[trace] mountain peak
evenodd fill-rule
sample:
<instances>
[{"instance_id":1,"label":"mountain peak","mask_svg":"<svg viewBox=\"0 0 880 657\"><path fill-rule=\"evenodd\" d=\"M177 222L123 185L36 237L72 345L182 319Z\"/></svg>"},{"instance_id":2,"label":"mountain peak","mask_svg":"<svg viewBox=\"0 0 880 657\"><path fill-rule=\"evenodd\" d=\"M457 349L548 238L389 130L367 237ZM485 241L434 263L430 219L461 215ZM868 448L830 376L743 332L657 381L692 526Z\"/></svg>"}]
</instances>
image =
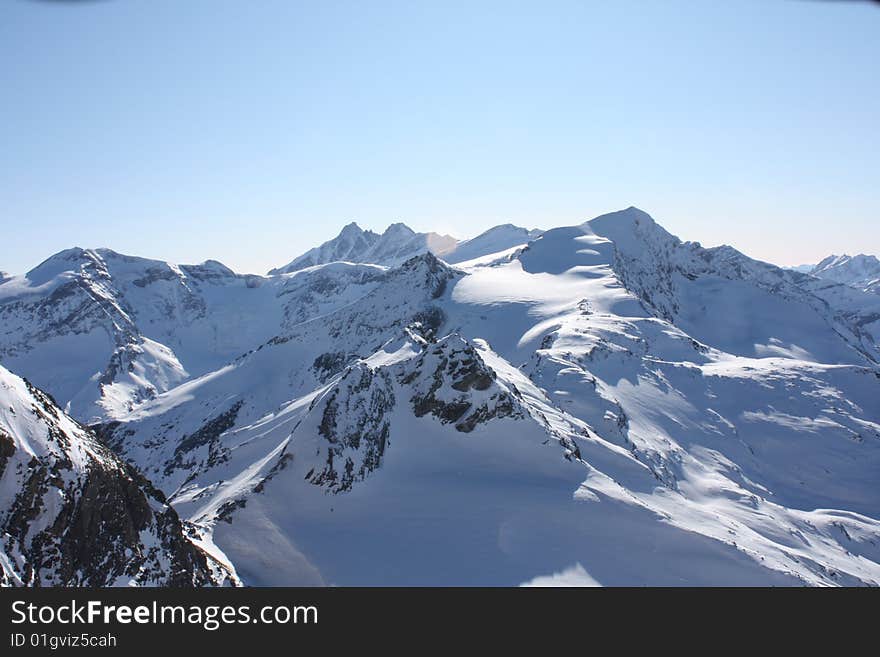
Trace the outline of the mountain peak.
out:
<instances>
[{"instance_id":1,"label":"mountain peak","mask_svg":"<svg viewBox=\"0 0 880 657\"><path fill-rule=\"evenodd\" d=\"M475 237L459 243L453 251L440 254L449 263L459 263L506 251L512 248L525 245L542 234L542 230L524 228L511 223L505 223L490 228Z\"/></svg>"},{"instance_id":2,"label":"mountain peak","mask_svg":"<svg viewBox=\"0 0 880 657\"><path fill-rule=\"evenodd\" d=\"M120 585L203 586L233 582L233 575L209 560L208 555L188 538L176 512L141 474L98 441L95 435L63 412L49 395L0 365L0 473L4 484L0 499L4 514L0 521L0 530L5 540L0 552L20 557L0 559L0 583L37 586L116 586Z\"/></svg>"},{"instance_id":3,"label":"mountain peak","mask_svg":"<svg viewBox=\"0 0 880 657\"><path fill-rule=\"evenodd\" d=\"M344 235L357 234L361 234L365 232L357 223L356 221L351 221L343 227L339 234L340 237Z\"/></svg>"},{"instance_id":4,"label":"mountain peak","mask_svg":"<svg viewBox=\"0 0 880 657\"><path fill-rule=\"evenodd\" d=\"M417 234L408 226L400 221L389 225L383 233L383 237L391 235L398 236L411 236Z\"/></svg>"},{"instance_id":5,"label":"mountain peak","mask_svg":"<svg viewBox=\"0 0 880 657\"><path fill-rule=\"evenodd\" d=\"M235 272L221 262L213 259L209 259L197 265L182 265L181 269L188 272L196 274L208 274L213 277L235 277Z\"/></svg>"},{"instance_id":6,"label":"mountain peak","mask_svg":"<svg viewBox=\"0 0 880 657\"><path fill-rule=\"evenodd\" d=\"M78 247L71 247L54 254L26 273L26 277L35 285L39 285L48 282L63 272L77 270L84 262L101 257L93 250L89 250Z\"/></svg>"},{"instance_id":7,"label":"mountain peak","mask_svg":"<svg viewBox=\"0 0 880 657\"><path fill-rule=\"evenodd\" d=\"M643 223L652 224L656 223L648 213L634 206L630 206L624 209L600 215L586 222L592 226L601 226L613 222L639 224Z\"/></svg>"},{"instance_id":8,"label":"mountain peak","mask_svg":"<svg viewBox=\"0 0 880 657\"><path fill-rule=\"evenodd\" d=\"M307 251L283 267L271 270L270 275L289 273L312 266L342 261L387 266L398 266L413 256L429 251L442 254L454 247L457 242L454 238L428 233L418 233L402 222L391 223L381 235L369 230L365 231L352 221L344 227L337 237Z\"/></svg>"},{"instance_id":9,"label":"mountain peak","mask_svg":"<svg viewBox=\"0 0 880 657\"><path fill-rule=\"evenodd\" d=\"M588 232L611 240L620 251L634 254L640 251L645 242L679 242L678 238L672 235L661 226L647 213L633 206L625 209L601 215L582 224L581 228Z\"/></svg>"},{"instance_id":10,"label":"mountain peak","mask_svg":"<svg viewBox=\"0 0 880 657\"><path fill-rule=\"evenodd\" d=\"M830 255L808 270L809 275L847 285L868 292L880 292L880 261L874 255L859 254L855 256L844 255Z\"/></svg>"}]
</instances>

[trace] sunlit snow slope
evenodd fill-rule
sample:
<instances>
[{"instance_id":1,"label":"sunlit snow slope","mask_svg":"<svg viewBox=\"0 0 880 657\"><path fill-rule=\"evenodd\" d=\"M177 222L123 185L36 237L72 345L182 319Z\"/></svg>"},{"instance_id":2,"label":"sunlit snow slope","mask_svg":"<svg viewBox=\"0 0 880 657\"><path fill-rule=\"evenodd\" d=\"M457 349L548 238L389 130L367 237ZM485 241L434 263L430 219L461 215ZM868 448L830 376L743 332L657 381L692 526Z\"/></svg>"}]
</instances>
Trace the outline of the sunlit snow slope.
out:
<instances>
[{"instance_id":1,"label":"sunlit snow slope","mask_svg":"<svg viewBox=\"0 0 880 657\"><path fill-rule=\"evenodd\" d=\"M105 442L139 466L247 584L535 584L572 580L599 584L880 585L880 382L877 296L753 260L729 247L709 249L676 239L635 207L576 226L551 229L523 244L502 243L499 253L481 252L454 267L425 252L392 269L335 263L263 280L288 286L304 273L322 286L307 286L313 309L297 314L300 302L288 304L288 322L228 361L130 405L99 431Z\"/></svg>"}]
</instances>

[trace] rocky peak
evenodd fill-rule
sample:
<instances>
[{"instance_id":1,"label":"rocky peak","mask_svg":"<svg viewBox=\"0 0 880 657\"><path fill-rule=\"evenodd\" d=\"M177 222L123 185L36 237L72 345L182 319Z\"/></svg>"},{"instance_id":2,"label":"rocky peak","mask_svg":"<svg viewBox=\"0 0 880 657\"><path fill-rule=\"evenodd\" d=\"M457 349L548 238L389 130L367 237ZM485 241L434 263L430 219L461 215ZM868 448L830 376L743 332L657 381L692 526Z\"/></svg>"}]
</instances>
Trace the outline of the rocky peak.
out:
<instances>
[{"instance_id":1,"label":"rocky peak","mask_svg":"<svg viewBox=\"0 0 880 657\"><path fill-rule=\"evenodd\" d=\"M186 265L180 266L180 270L191 276L200 280L208 280L229 279L237 277L235 272L222 263L216 260L209 259L198 265Z\"/></svg>"},{"instance_id":2,"label":"rocky peak","mask_svg":"<svg viewBox=\"0 0 880 657\"><path fill-rule=\"evenodd\" d=\"M0 366L0 537L0 550L3 584L12 585L110 586L121 585L200 586L236 581L228 571L189 540L188 530L162 496L133 467L120 460L89 431L64 414L49 396Z\"/></svg>"},{"instance_id":3,"label":"rocky peak","mask_svg":"<svg viewBox=\"0 0 880 657\"><path fill-rule=\"evenodd\" d=\"M354 220L344 226L340 232L339 237L346 236L355 236L364 234L365 232Z\"/></svg>"},{"instance_id":4,"label":"rocky peak","mask_svg":"<svg viewBox=\"0 0 880 657\"><path fill-rule=\"evenodd\" d=\"M324 462L307 472L306 478L313 484L324 487L331 493L339 493L349 491L355 482L360 481L381 465L389 440L391 421L390 414L395 404L393 383L388 371L383 368L373 368L362 362L349 367L330 393L321 401L318 434L325 440L320 457Z\"/></svg>"},{"instance_id":5,"label":"rocky peak","mask_svg":"<svg viewBox=\"0 0 880 657\"><path fill-rule=\"evenodd\" d=\"M880 261L875 256L862 254L852 256L844 255L832 255L824 259L808 272L813 276L850 286L867 292L880 293Z\"/></svg>"},{"instance_id":6,"label":"rocky peak","mask_svg":"<svg viewBox=\"0 0 880 657\"><path fill-rule=\"evenodd\" d=\"M517 393L498 383L494 371L488 367L474 347L459 334L451 334L424 349L422 353L400 377L402 383L412 387L414 393L410 400L415 416L420 417L430 414L445 424L452 423L457 431L469 433L481 424L498 417L523 417L516 398Z\"/></svg>"},{"instance_id":7,"label":"rocky peak","mask_svg":"<svg viewBox=\"0 0 880 657\"><path fill-rule=\"evenodd\" d=\"M290 273L309 267L341 261L356 263L374 264L392 267L400 264L414 255L428 251L442 254L453 250L458 241L453 238L432 233L417 233L405 224L399 222L389 225L381 235L368 230L361 229L354 221L344 227L336 237L302 254L283 267L271 270L270 275Z\"/></svg>"},{"instance_id":8,"label":"rocky peak","mask_svg":"<svg viewBox=\"0 0 880 657\"><path fill-rule=\"evenodd\" d=\"M104 264L98 252L94 250L88 250L78 247L73 247L54 254L27 273L26 277L33 286L39 286L47 283L59 276L68 272L72 275L80 274L89 269L97 269L105 272Z\"/></svg>"},{"instance_id":9,"label":"rocky peak","mask_svg":"<svg viewBox=\"0 0 880 657\"><path fill-rule=\"evenodd\" d=\"M409 226L401 222L397 222L389 225L383 233L382 236L386 238L391 238L410 237L416 234Z\"/></svg>"},{"instance_id":10,"label":"rocky peak","mask_svg":"<svg viewBox=\"0 0 880 657\"><path fill-rule=\"evenodd\" d=\"M413 257L402 264L394 273L399 277L405 278L414 287L418 286L429 291L431 298L439 298L445 293L448 283L463 276L463 272L455 269L438 258L429 251Z\"/></svg>"}]
</instances>

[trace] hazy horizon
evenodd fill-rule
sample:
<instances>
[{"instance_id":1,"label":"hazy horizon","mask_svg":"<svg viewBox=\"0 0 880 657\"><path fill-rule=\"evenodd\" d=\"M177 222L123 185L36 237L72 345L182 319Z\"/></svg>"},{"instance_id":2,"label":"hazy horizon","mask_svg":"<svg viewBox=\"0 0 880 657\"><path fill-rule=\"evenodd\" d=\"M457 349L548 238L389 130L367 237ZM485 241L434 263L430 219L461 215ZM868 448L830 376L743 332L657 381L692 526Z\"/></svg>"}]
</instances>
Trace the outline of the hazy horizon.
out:
<instances>
[{"instance_id":1,"label":"hazy horizon","mask_svg":"<svg viewBox=\"0 0 880 657\"><path fill-rule=\"evenodd\" d=\"M283 266L298 256L302 255L309 250L337 237L345 225L355 222L362 230L382 234L392 223L403 223L417 232L439 232L430 230L417 230L405 221L391 221L383 225L367 226L356 220L352 220L339 225L335 233L330 237L317 243L306 246L296 253L292 253L287 261L270 263L262 269L250 270L240 269L226 261L216 257L197 259L182 259L176 260L164 258L156 254L127 251L104 245L71 244L63 249L49 253L29 265L23 271L11 271L0 268L0 272L17 276L23 275L61 251L72 248L80 248L88 250L107 249L125 255L145 258L151 260L165 261L178 265L191 265L200 264L208 260L218 261L227 266L238 274L266 275L269 270ZM834 255L838 256L877 255L872 253L865 254L862 250L849 253L829 253L814 262L805 262L794 265L776 263L771 261L765 261L786 268L793 268L798 266L818 264L824 258ZM490 229L511 222L505 222L487 228L474 235L463 236L440 233L462 241L475 237ZM576 224L560 224L543 226L520 226L520 228L545 230ZM699 240L690 240L680 235L675 235L685 242ZM602 215L597 215L578 223L583 223ZM701 244L706 248L721 245ZM668 228L662 222L657 221L664 228ZM609 212L626 209L618 208Z\"/></svg>"},{"instance_id":2,"label":"hazy horizon","mask_svg":"<svg viewBox=\"0 0 880 657\"><path fill-rule=\"evenodd\" d=\"M465 239L503 222L538 229L573 224L632 205L643 209L674 235L709 247L727 243L751 257L784 266L818 262L829 254L880 254L880 200L875 177L880 168L880 90L876 83L876 62L880 60L880 8L871 3L746 0L735 3L676 2L423 4L330 2L307 6L275 0L245 4L231 0L179 2L109 0L95 3L9 2L0 6L0 83L7 92L0 129L0 215L4 228L0 270L19 275L60 250L80 245L187 264L215 258L238 272L262 273L337 235L350 220L377 232L394 222Z\"/></svg>"}]
</instances>

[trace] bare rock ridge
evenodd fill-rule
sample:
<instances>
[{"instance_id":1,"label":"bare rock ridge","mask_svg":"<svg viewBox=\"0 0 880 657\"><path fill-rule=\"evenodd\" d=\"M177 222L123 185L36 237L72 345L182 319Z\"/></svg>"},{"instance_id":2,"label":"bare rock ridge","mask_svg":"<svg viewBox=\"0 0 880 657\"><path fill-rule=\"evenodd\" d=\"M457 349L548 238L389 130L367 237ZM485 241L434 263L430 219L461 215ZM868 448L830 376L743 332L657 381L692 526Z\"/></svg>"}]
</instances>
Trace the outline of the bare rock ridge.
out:
<instances>
[{"instance_id":1,"label":"bare rock ridge","mask_svg":"<svg viewBox=\"0 0 880 657\"><path fill-rule=\"evenodd\" d=\"M54 586L109 586L113 585L206 586L235 582L235 576L191 541L187 528L163 497L134 467L122 461L87 430L65 415L48 395L0 367L0 536L0 560L3 585Z\"/></svg>"}]
</instances>

